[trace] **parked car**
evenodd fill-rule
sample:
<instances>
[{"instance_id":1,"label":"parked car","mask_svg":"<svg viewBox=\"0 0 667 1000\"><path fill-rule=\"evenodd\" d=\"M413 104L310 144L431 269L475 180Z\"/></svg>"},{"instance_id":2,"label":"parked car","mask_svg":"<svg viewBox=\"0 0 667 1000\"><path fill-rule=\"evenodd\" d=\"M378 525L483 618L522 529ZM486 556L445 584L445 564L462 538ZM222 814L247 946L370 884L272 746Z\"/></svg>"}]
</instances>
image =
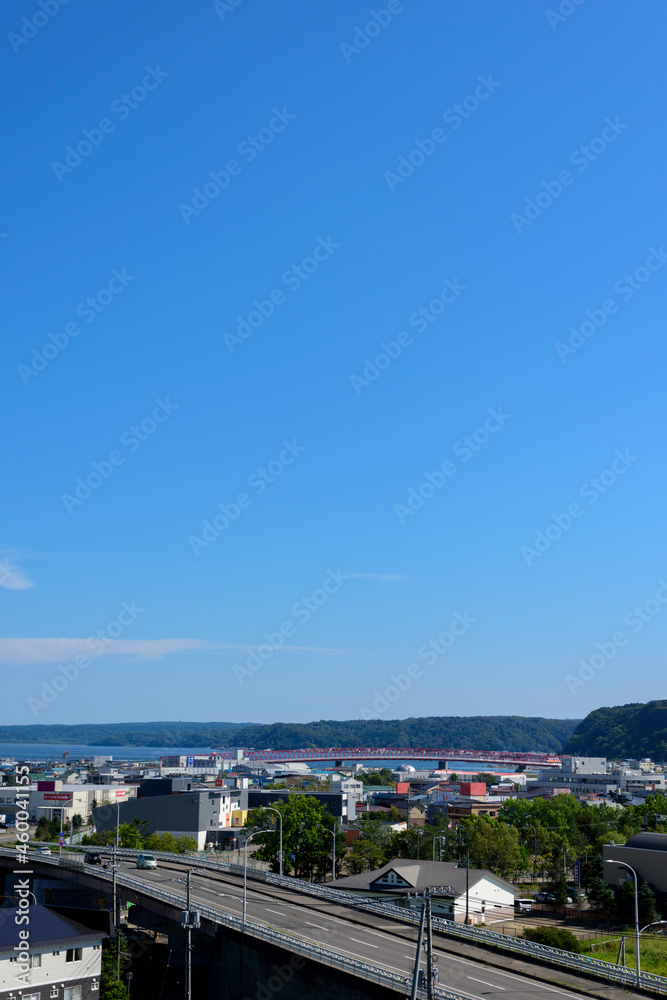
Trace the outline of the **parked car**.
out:
<instances>
[{"instance_id":1,"label":"parked car","mask_svg":"<svg viewBox=\"0 0 667 1000\"><path fill-rule=\"evenodd\" d=\"M547 892L538 892L535 896L535 901L539 903L551 904L555 904L556 900L554 894ZM569 894L566 898L566 904L572 904L573 900Z\"/></svg>"},{"instance_id":2,"label":"parked car","mask_svg":"<svg viewBox=\"0 0 667 1000\"><path fill-rule=\"evenodd\" d=\"M147 854L138 854L136 861L136 867L143 869L157 869L157 861L154 856Z\"/></svg>"},{"instance_id":3,"label":"parked car","mask_svg":"<svg viewBox=\"0 0 667 1000\"><path fill-rule=\"evenodd\" d=\"M522 912L530 912L534 901L530 898L515 898L514 903L515 911Z\"/></svg>"},{"instance_id":4,"label":"parked car","mask_svg":"<svg viewBox=\"0 0 667 1000\"><path fill-rule=\"evenodd\" d=\"M41 846L36 849L36 853L42 855L51 855L51 849L48 847Z\"/></svg>"},{"instance_id":5,"label":"parked car","mask_svg":"<svg viewBox=\"0 0 667 1000\"><path fill-rule=\"evenodd\" d=\"M101 854L98 852L87 852L84 857L84 862L88 864L95 865L100 865L103 863Z\"/></svg>"}]
</instances>

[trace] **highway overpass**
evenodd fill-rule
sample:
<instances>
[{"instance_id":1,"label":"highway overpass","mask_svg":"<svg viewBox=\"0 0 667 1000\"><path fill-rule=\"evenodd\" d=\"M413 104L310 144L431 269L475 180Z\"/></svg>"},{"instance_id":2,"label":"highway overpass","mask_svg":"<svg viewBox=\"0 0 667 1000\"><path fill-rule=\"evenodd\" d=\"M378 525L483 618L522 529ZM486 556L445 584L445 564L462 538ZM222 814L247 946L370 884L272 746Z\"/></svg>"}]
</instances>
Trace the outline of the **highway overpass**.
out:
<instances>
[{"instance_id":1,"label":"highway overpass","mask_svg":"<svg viewBox=\"0 0 667 1000\"><path fill-rule=\"evenodd\" d=\"M341 902L350 896L320 887L306 887L300 892L276 876L248 877L246 919L243 923L243 874L234 868L176 856L161 856L157 871L137 870L131 852L124 852L117 874L118 892L155 920L169 920L176 927L185 904L187 870L191 868L191 907L201 910L202 924L194 948L207 949L218 982L225 983L224 997L255 997L260 985L271 980L273 968L294 968L293 980L282 988L281 1000L320 995L321 989L337 984L336 992L321 994L346 998L405 997L415 958L416 929L410 915L395 916L387 907ZM593 984L581 976L577 979L554 968L528 968L528 975L519 973L516 961L478 948L466 955L466 946L437 933L436 938L440 984L435 996L452 1000L489 1000L491 994L504 994L497 1000L554 1000L546 994L556 992L568 1000L579 1000L592 985L600 995L612 996L617 992L606 983ZM63 878L110 893L111 873L82 863L81 854L76 860L68 859L59 864L57 856L31 860L35 875ZM12 868L14 852L1 850L0 863ZM458 928L459 933L476 936L473 928ZM583 962L578 956L571 956L574 964Z\"/></svg>"}]
</instances>

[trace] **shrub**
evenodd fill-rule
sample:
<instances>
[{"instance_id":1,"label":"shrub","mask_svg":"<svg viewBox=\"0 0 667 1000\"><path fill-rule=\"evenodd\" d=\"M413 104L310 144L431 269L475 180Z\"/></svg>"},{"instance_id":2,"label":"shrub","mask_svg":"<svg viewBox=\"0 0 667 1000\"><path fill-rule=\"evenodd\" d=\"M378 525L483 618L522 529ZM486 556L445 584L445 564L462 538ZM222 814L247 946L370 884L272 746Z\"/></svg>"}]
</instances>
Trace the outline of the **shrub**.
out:
<instances>
[{"instance_id":1,"label":"shrub","mask_svg":"<svg viewBox=\"0 0 667 1000\"><path fill-rule=\"evenodd\" d=\"M573 952L579 952L580 948L579 942L575 936L569 931L565 929L556 927L541 927L537 928L525 928L523 932L523 937L528 940L541 944Z\"/></svg>"}]
</instances>

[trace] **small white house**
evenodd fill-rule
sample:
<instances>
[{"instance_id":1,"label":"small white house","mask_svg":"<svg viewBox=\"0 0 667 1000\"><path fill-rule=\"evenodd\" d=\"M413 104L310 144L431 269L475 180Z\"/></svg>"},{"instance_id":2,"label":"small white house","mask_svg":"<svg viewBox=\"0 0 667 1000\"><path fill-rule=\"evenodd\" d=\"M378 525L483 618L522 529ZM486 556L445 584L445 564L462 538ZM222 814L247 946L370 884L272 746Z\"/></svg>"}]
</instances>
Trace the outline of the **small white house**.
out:
<instances>
[{"instance_id":1,"label":"small white house","mask_svg":"<svg viewBox=\"0 0 667 1000\"><path fill-rule=\"evenodd\" d=\"M452 920L465 921L467 910L469 923L489 923L513 918L515 889L511 883L487 870L470 869L466 876L466 867L458 867L456 862L438 862L407 859L394 859L382 868L356 875L337 879L327 884L345 891L358 893L366 897L402 905L421 906L421 901L412 895L427 888L444 887L443 891L432 898L433 914Z\"/></svg>"},{"instance_id":2,"label":"small white house","mask_svg":"<svg viewBox=\"0 0 667 1000\"><path fill-rule=\"evenodd\" d=\"M98 1000L101 972L102 942L107 936L103 931L91 929L45 906L35 905L23 910L14 906L1 910L8 919L0 920L0 1000Z\"/></svg>"}]
</instances>

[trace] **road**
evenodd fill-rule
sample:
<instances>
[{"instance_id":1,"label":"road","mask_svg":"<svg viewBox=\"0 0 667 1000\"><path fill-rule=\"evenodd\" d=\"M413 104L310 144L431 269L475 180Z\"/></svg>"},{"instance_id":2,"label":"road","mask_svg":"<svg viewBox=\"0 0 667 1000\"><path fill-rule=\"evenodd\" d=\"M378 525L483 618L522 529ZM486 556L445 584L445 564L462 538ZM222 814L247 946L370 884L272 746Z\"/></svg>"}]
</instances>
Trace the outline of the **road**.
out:
<instances>
[{"instance_id":1,"label":"road","mask_svg":"<svg viewBox=\"0 0 667 1000\"><path fill-rule=\"evenodd\" d=\"M393 921L328 903L318 898L305 897L280 887L255 882L249 878L247 885L247 919L349 956L381 966L401 975L410 976L414 967L417 929ZM524 1000L554 1000L548 994L579 1000L584 994L457 956L436 947L441 988L449 988L474 1000L487 1000L491 994ZM200 903L238 916L242 915L242 877L208 870L206 874L191 875L191 898L193 907ZM177 894L185 895L187 862L160 860L158 870L138 870L132 860L124 861L120 867L124 873Z\"/></svg>"}]
</instances>

